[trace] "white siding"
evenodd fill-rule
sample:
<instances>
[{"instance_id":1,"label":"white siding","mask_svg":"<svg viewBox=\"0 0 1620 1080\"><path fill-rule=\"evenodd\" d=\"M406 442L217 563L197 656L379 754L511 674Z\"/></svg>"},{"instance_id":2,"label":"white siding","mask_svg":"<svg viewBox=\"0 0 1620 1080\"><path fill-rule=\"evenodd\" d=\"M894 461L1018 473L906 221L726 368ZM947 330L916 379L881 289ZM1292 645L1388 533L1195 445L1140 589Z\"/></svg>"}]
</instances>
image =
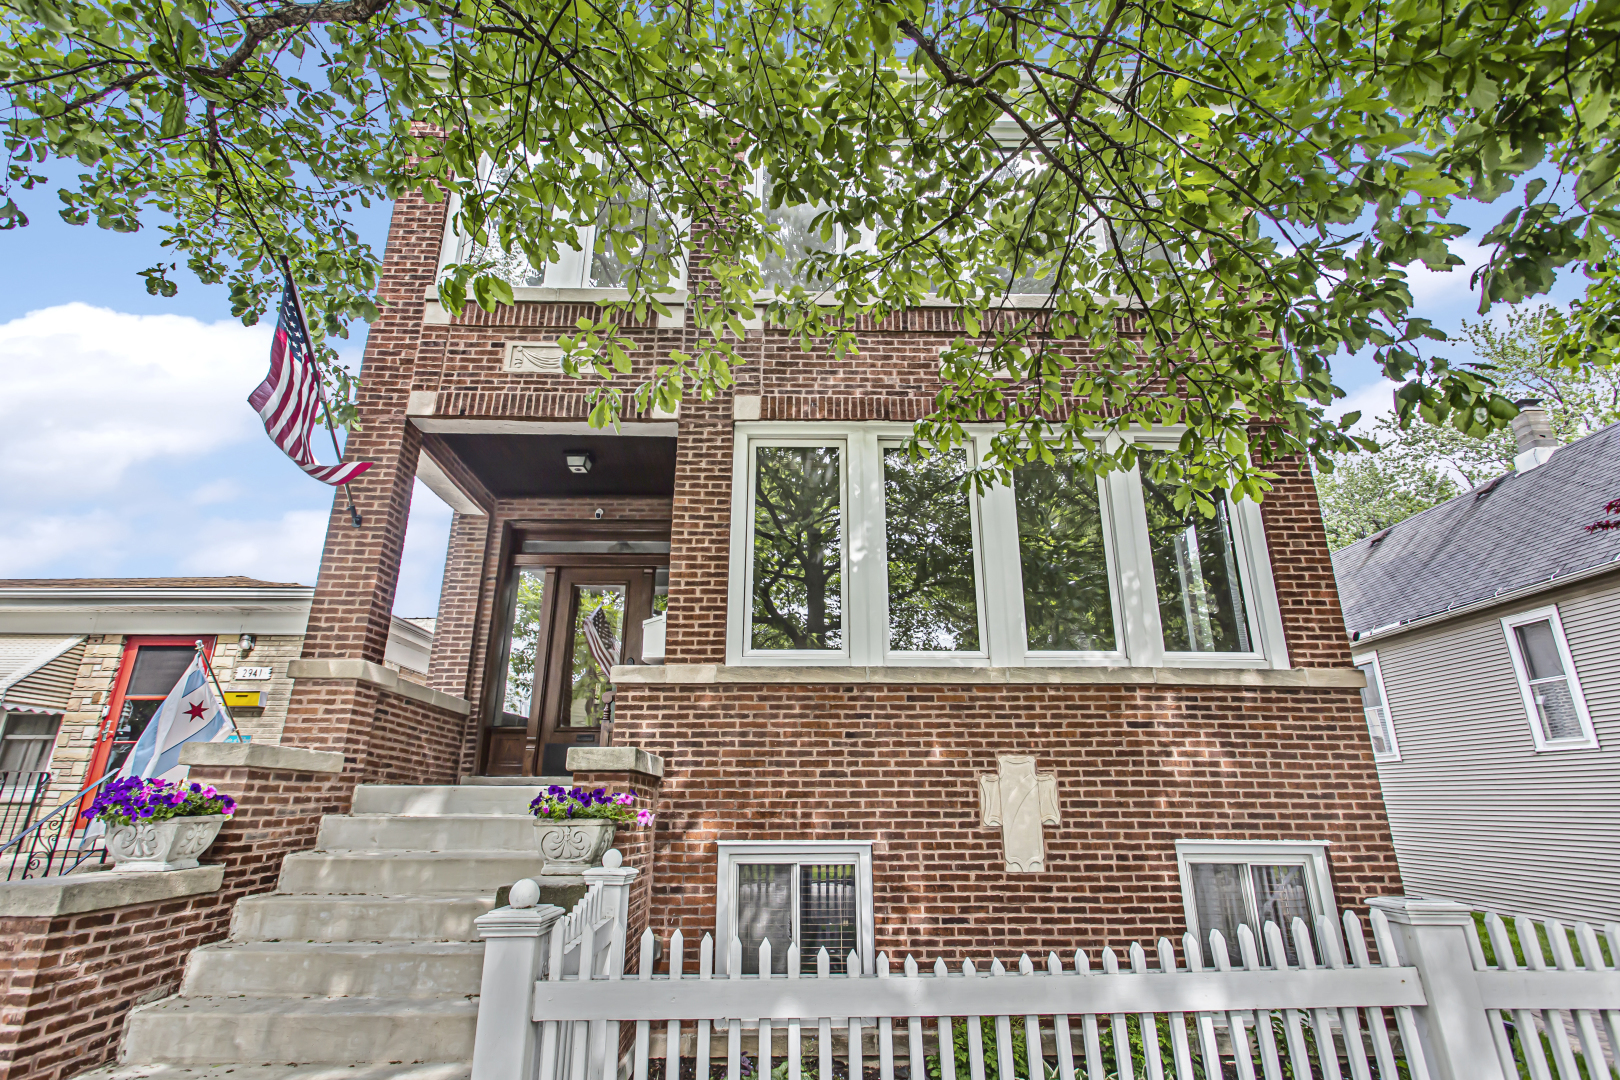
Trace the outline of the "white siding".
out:
<instances>
[{"instance_id":1,"label":"white siding","mask_svg":"<svg viewBox=\"0 0 1620 1080\"><path fill-rule=\"evenodd\" d=\"M1611 574L1586 584L1547 592L1357 649L1358 657L1377 651L1402 760L1378 764L1392 833L1408 895L1440 897L1508 912L1603 920L1620 919L1620 575ZM1507 614L1557 603L1601 748L1536 752L1499 619Z\"/></svg>"}]
</instances>

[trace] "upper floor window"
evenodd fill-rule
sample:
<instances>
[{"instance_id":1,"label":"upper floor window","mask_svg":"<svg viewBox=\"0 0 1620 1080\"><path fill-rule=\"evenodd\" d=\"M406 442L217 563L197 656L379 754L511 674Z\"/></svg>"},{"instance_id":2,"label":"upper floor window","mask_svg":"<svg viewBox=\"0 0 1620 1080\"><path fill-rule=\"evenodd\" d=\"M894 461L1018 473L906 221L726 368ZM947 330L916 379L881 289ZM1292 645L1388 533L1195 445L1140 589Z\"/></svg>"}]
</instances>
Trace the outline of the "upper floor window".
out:
<instances>
[{"instance_id":1,"label":"upper floor window","mask_svg":"<svg viewBox=\"0 0 1620 1080\"><path fill-rule=\"evenodd\" d=\"M1214 516L1174 509L1170 491L1143 480L1139 471L1092 478L1073 460L1025 463L1014 471L1013 484L977 495L964 492L961 481L988 449L989 434L974 434L968 446L918 461L908 456L903 425L747 424L737 426L729 655L733 663L1026 665L1047 664L1287 666L1258 510L1217 494Z\"/></svg>"},{"instance_id":2,"label":"upper floor window","mask_svg":"<svg viewBox=\"0 0 1620 1080\"><path fill-rule=\"evenodd\" d=\"M1548 606L1501 619L1522 699L1529 719L1534 745L1538 751L1599 747L1597 738L1556 606Z\"/></svg>"},{"instance_id":3,"label":"upper floor window","mask_svg":"<svg viewBox=\"0 0 1620 1080\"><path fill-rule=\"evenodd\" d=\"M1364 712L1375 760L1395 762L1401 760L1394 728L1394 724L1382 678L1378 655L1375 653L1366 658L1358 658L1353 662L1366 678L1366 685L1361 691Z\"/></svg>"}]
</instances>

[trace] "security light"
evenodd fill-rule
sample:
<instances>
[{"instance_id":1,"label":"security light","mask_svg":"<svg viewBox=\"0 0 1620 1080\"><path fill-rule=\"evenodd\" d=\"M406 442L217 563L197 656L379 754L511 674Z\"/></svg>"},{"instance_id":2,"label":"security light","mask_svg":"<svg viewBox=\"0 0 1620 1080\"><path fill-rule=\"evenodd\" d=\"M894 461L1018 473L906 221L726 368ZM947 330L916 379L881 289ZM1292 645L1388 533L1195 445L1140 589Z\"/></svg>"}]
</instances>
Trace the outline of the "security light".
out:
<instances>
[{"instance_id":1,"label":"security light","mask_svg":"<svg viewBox=\"0 0 1620 1080\"><path fill-rule=\"evenodd\" d=\"M586 474L590 472L594 461L593 454L587 450L565 451L565 460L569 471L576 474Z\"/></svg>"}]
</instances>

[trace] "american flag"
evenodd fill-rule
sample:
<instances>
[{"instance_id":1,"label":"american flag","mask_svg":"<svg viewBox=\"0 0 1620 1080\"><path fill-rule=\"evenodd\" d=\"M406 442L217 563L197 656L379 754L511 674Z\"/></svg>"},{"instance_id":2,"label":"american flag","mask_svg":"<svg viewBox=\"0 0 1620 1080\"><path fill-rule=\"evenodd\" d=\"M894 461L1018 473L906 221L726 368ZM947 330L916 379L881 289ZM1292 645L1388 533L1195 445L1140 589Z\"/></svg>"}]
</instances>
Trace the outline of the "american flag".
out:
<instances>
[{"instance_id":1,"label":"american flag","mask_svg":"<svg viewBox=\"0 0 1620 1080\"><path fill-rule=\"evenodd\" d=\"M318 464L310 444L321 402L321 376L316 366L293 282L289 279L284 287L271 352L271 365L268 375L248 400L261 417L269 437L300 467L313 478L331 485L345 484L364 473L374 463L356 462L328 466Z\"/></svg>"},{"instance_id":2,"label":"american flag","mask_svg":"<svg viewBox=\"0 0 1620 1080\"><path fill-rule=\"evenodd\" d=\"M605 676L617 661L618 645L613 627L604 608L600 607L585 620L584 632L589 649L600 670Z\"/></svg>"}]
</instances>

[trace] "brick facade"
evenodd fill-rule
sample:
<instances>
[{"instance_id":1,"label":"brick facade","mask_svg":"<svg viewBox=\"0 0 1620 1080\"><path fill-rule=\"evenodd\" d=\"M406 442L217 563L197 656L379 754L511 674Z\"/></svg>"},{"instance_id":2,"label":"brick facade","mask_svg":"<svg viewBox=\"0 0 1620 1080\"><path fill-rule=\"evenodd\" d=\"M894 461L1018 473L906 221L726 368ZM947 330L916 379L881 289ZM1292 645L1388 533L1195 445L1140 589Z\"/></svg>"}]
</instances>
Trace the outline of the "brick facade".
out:
<instances>
[{"instance_id":1,"label":"brick facade","mask_svg":"<svg viewBox=\"0 0 1620 1080\"><path fill-rule=\"evenodd\" d=\"M662 755L668 768L661 786L636 788L659 807L652 834L622 837L650 923L694 933L712 930L717 839L869 839L874 841L879 948L951 951L973 947L1054 948L1178 934L1185 927L1173 845L1177 838L1327 839L1339 905L1401 891L1357 690L1281 686L1170 688L1137 684L986 686L962 685L629 685L619 688L615 741ZM353 531L335 510L305 656L380 657L377 631L391 601L410 482L422 442L452 477L461 463L420 429L498 432L586 417L585 386L562 375L502 370L508 342L556 339L596 308L554 299L452 319L424 295L434 277L444 211L408 197L397 204L382 292L390 307L368 343L356 454L382 463L362 480L367 527ZM669 664L724 664L732 493L734 399L682 402L671 499L490 500L488 518L458 517L453 526L431 685L473 703L448 767L440 733L395 731L389 753L406 752L400 736L421 737L434 765L420 776L475 768L503 566L513 528L585 519L600 505L607 521L668 521L671 533L667 650ZM760 419L912 421L926 414L938 390L938 353L960 330L950 309L929 308L855 327L859 352L839 359L770 327L747 332L735 393L759 396ZM1347 669L1350 659L1309 470L1287 466L1261 509L1291 664L1302 669ZM1058 775L1062 824L1046 831L1053 864L1044 874L1010 875L1001 868L998 832L980 827L975 775L994 770L997 751L1029 751ZM287 741L357 754L372 715L363 693L300 683ZM631 388L657 354L695 347L695 331L678 319L649 319L626 330L638 344L632 373L615 384ZM641 778L590 776L591 783L646 784ZM687 282L695 290L706 280L699 255Z\"/></svg>"},{"instance_id":2,"label":"brick facade","mask_svg":"<svg viewBox=\"0 0 1620 1080\"><path fill-rule=\"evenodd\" d=\"M4 996L0 998L0 1080L62 1080L114 1059L129 1010L177 992L189 951L227 936L233 907L240 897L274 889L284 855L313 847L322 814L342 812L349 800L343 779L329 774L246 768L195 768L191 769L191 779L214 785L238 800L238 808L202 859L226 867L219 891L163 901L54 917L0 917L0 970L5 971Z\"/></svg>"}]
</instances>

